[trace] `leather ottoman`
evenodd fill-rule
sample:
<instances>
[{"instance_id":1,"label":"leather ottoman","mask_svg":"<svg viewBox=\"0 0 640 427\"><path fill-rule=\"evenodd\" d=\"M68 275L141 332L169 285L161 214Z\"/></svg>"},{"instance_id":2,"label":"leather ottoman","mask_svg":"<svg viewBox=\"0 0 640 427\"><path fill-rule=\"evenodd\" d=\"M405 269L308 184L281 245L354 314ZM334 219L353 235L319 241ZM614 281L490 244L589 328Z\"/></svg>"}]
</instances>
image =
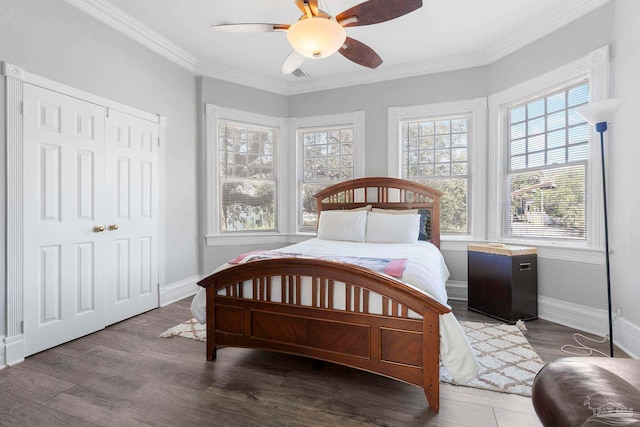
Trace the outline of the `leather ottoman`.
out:
<instances>
[{"instance_id":1,"label":"leather ottoman","mask_svg":"<svg viewBox=\"0 0 640 427\"><path fill-rule=\"evenodd\" d=\"M617 358L593 357L572 357L562 359L548 364L538 373L534 381L532 392L533 406L540 420L545 427L604 426L640 426L640 360Z\"/></svg>"}]
</instances>

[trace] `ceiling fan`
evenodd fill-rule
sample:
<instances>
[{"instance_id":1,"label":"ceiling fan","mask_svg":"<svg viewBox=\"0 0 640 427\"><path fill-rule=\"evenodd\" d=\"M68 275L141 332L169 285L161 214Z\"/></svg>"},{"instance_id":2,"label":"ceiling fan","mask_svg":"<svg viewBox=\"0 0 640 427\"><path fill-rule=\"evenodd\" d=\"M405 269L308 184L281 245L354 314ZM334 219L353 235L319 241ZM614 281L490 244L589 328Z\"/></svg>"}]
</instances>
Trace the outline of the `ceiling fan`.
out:
<instances>
[{"instance_id":1,"label":"ceiling fan","mask_svg":"<svg viewBox=\"0 0 640 427\"><path fill-rule=\"evenodd\" d=\"M301 66L306 58L323 58L331 55L337 51L345 57L355 63L372 69L376 68L384 61L375 51L365 44L347 36L344 28L349 27L369 25L391 20L411 12L422 7L422 0L369 0L348 9L334 17L319 8L318 0L294 0L296 5L303 13L297 22L290 24L245 23L214 25L210 28L215 31L232 33L239 32L287 32L287 38L293 49L284 62L281 69L282 74L289 74Z\"/></svg>"}]
</instances>

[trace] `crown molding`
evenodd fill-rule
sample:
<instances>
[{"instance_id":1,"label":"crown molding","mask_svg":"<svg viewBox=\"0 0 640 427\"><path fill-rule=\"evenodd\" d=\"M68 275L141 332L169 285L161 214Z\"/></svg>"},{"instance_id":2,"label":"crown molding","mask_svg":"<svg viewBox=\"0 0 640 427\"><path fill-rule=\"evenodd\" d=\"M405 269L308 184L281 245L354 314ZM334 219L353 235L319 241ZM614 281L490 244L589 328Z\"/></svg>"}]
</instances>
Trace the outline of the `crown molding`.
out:
<instances>
[{"instance_id":1,"label":"crown molding","mask_svg":"<svg viewBox=\"0 0 640 427\"><path fill-rule=\"evenodd\" d=\"M484 54L476 52L472 53L437 58L405 64L387 66L383 66L373 71L345 73L327 77L317 77L301 82L292 82L287 85L287 94L292 95L357 85L367 84L423 75L481 66L487 64Z\"/></svg>"},{"instance_id":2,"label":"crown molding","mask_svg":"<svg viewBox=\"0 0 640 427\"><path fill-rule=\"evenodd\" d=\"M262 76L242 71L229 67L215 65L199 64L194 71L201 75L272 92L282 95L294 95L357 85L381 82L403 78L456 70L486 65L486 59L483 54L477 53L467 54L437 58L413 63L382 67L374 71L346 73L325 77L316 77L302 81L282 82L266 79Z\"/></svg>"},{"instance_id":3,"label":"crown molding","mask_svg":"<svg viewBox=\"0 0 640 427\"><path fill-rule=\"evenodd\" d=\"M559 5L558 9L525 27L517 33L485 50L458 55L437 58L406 64L383 66L374 71L366 70L327 77L316 77L309 80L284 82L229 67L199 62L196 57L129 15L106 0L63 0L193 73L287 96L350 86L374 83L486 65L496 61L545 36L612 0L572 0Z\"/></svg>"},{"instance_id":4,"label":"crown molding","mask_svg":"<svg viewBox=\"0 0 640 427\"><path fill-rule=\"evenodd\" d=\"M266 78L262 76L233 68L217 65L203 63L199 63L194 71L196 74L221 80L266 91L282 95L288 95L288 84L284 82L280 82L276 80Z\"/></svg>"},{"instance_id":5,"label":"crown molding","mask_svg":"<svg viewBox=\"0 0 640 427\"><path fill-rule=\"evenodd\" d=\"M194 72L197 64L197 58L179 46L172 42L115 6L106 0L63 0L104 23L148 48L184 68L190 71Z\"/></svg>"},{"instance_id":6,"label":"crown molding","mask_svg":"<svg viewBox=\"0 0 640 427\"><path fill-rule=\"evenodd\" d=\"M573 21L602 6L612 0L573 0L559 5L557 9L550 13L522 28L519 32L504 40L485 50L485 54L487 63L492 63L522 48L527 45L548 35Z\"/></svg>"}]
</instances>

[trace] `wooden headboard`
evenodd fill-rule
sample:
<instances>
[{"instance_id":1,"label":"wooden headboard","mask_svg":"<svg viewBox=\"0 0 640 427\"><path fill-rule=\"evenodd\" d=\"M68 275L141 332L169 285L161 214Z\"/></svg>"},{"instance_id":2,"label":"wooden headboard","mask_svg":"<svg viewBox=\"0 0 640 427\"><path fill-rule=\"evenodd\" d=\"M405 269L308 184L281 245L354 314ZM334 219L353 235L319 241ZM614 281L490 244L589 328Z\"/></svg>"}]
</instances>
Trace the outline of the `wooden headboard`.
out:
<instances>
[{"instance_id":1,"label":"wooden headboard","mask_svg":"<svg viewBox=\"0 0 640 427\"><path fill-rule=\"evenodd\" d=\"M318 215L324 210L351 209L371 205L375 208L392 209L429 209L431 225L430 240L436 247L440 248L440 199L443 193L425 185L403 179L387 177L367 177L341 182L329 187L315 194Z\"/></svg>"}]
</instances>

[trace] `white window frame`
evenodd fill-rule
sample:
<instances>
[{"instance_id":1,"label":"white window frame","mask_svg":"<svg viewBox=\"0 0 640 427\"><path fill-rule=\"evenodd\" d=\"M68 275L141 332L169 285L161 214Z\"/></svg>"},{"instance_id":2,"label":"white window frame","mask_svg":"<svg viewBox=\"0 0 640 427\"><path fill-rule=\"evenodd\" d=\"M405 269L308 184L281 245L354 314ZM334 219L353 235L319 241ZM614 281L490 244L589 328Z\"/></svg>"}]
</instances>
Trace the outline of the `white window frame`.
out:
<instances>
[{"instance_id":1,"label":"white window frame","mask_svg":"<svg viewBox=\"0 0 640 427\"><path fill-rule=\"evenodd\" d=\"M522 245L529 244L538 247L538 256L560 260L599 264L603 264L602 251L604 247L603 202L601 179L599 142L594 129L590 126L589 143L589 157L587 164L586 198L587 202L586 212L587 222L586 227L587 237L585 241L576 242L572 241L513 238L504 235L505 221L502 202L504 197L507 168L508 120L507 113L508 107L524 100L542 95L552 89L586 78L589 82L590 103L608 98L610 86L610 55L608 46L604 46L584 57L523 83L500 92L489 97L489 152L496 154L489 157L489 171L498 171L488 175L489 194L488 201L491 210L488 216L488 236L491 241Z\"/></svg>"},{"instance_id":2,"label":"white window frame","mask_svg":"<svg viewBox=\"0 0 640 427\"><path fill-rule=\"evenodd\" d=\"M204 192L206 225L205 238L207 246L216 246L238 244L260 244L277 243L282 241L282 235L286 233L287 215L286 201L289 190L287 183L287 145L288 138L287 119L280 117L275 117L222 107L213 104L205 103L204 168L205 173ZM255 231L224 233L220 230L220 203L219 190L220 186L219 165L219 148L218 127L221 120L278 128L278 139L275 150L274 162L276 162L274 170L277 174L276 181L277 231Z\"/></svg>"},{"instance_id":3,"label":"white window frame","mask_svg":"<svg viewBox=\"0 0 640 427\"><path fill-rule=\"evenodd\" d=\"M402 178L402 136L401 123L404 121L465 115L471 115L471 126L468 130L469 141L467 150L468 162L468 178L471 183L468 194L469 202L468 210L469 226L472 233L464 234L443 234L441 238L443 249L466 249L466 243L461 246L452 242L463 242L484 240L486 232L485 224L486 176L486 142L487 98L483 97L469 100L440 103L403 107L392 107L388 109L388 176Z\"/></svg>"},{"instance_id":4,"label":"white window frame","mask_svg":"<svg viewBox=\"0 0 640 427\"><path fill-rule=\"evenodd\" d=\"M291 159L295 159L295 182L290 183L296 188L291 188L289 192L290 210L294 214L289 217L289 229L300 235L309 235L314 233L306 230L299 231L299 220L302 210L302 201L298 189L303 178L303 145L299 138L298 131L307 128L353 127L354 159L354 179L363 177L365 165L365 145L364 141L365 135L365 111L356 111L348 113L314 116L299 118L291 118L289 122L289 154ZM337 182L327 182L332 184Z\"/></svg>"}]
</instances>

